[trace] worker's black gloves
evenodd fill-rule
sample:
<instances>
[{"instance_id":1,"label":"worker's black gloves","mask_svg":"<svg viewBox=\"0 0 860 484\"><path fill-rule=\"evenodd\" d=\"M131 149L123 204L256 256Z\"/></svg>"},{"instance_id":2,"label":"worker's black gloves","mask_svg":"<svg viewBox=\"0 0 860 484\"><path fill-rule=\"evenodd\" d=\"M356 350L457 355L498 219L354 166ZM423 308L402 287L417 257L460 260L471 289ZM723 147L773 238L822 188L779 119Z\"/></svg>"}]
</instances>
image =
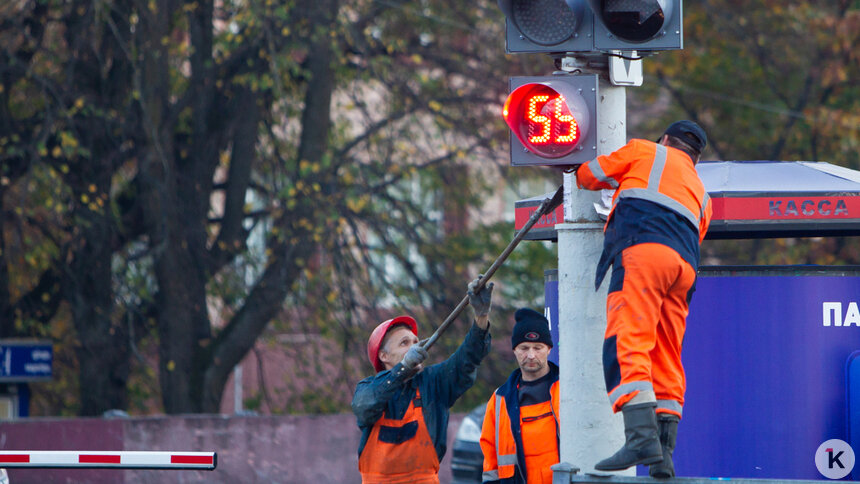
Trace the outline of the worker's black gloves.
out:
<instances>
[{"instance_id":1,"label":"worker's black gloves","mask_svg":"<svg viewBox=\"0 0 860 484\"><path fill-rule=\"evenodd\" d=\"M401 362L405 369L411 372L416 372L422 370L421 364L428 356L428 352L419 344L413 344L404 356Z\"/></svg>"},{"instance_id":2,"label":"worker's black gloves","mask_svg":"<svg viewBox=\"0 0 860 484\"><path fill-rule=\"evenodd\" d=\"M475 293L475 289L482 276L481 274L480 276L468 284L468 292L469 302L475 312L475 316L488 316L491 306L492 294L494 283L492 282L487 283L478 293Z\"/></svg>"}]
</instances>

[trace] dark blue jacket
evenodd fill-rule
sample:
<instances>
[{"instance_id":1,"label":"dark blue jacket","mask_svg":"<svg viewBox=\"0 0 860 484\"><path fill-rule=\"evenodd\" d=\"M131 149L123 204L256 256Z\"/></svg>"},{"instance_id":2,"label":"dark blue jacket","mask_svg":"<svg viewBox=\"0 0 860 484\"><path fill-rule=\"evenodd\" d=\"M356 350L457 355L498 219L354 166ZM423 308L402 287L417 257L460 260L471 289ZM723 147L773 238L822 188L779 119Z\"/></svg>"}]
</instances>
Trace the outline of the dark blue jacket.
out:
<instances>
[{"instance_id":1,"label":"dark blue jacket","mask_svg":"<svg viewBox=\"0 0 860 484\"><path fill-rule=\"evenodd\" d=\"M460 396L475 383L478 365L489 352L491 340L489 330L485 331L473 324L459 348L444 362L427 367L411 380L407 378L401 364L359 381L351 404L362 434L358 450L359 457L366 444L374 423L386 413L387 418L402 419L416 393L416 387L420 390L424 420L440 461L446 452L447 430L450 408Z\"/></svg>"}]
</instances>

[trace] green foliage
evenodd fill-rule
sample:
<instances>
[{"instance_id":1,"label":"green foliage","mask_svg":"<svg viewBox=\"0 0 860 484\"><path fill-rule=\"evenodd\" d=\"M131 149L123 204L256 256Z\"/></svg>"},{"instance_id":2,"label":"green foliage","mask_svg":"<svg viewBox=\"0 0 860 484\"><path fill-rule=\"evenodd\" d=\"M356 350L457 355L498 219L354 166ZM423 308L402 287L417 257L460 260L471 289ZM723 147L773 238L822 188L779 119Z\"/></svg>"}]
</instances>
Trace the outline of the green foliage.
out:
<instances>
[{"instance_id":1,"label":"green foliage","mask_svg":"<svg viewBox=\"0 0 860 484\"><path fill-rule=\"evenodd\" d=\"M857 115L860 110L860 89L854 80L860 73L856 46L860 40L860 10L855 2L797 2L710 0L685 4L685 49L680 52L669 52L644 61L646 75L643 87L631 91L629 107L630 117L638 121L629 132L630 136L654 139L671 120L687 118L699 122L708 133L710 144L702 159L739 160L787 160L823 161L855 169L860 168L856 154L860 141L860 130ZM703 247L704 259L710 263L747 264L780 263L858 264L854 240L793 240L707 241ZM835 249L836 253L822 253L821 247Z\"/></svg>"},{"instance_id":2,"label":"green foliage","mask_svg":"<svg viewBox=\"0 0 860 484\"><path fill-rule=\"evenodd\" d=\"M642 126L650 132L656 132L670 120L679 117L693 118L704 125L712 142L708 155L727 160L769 159L826 161L855 169L859 167L854 154L859 139L856 116L860 93L856 83L849 81L860 73L855 46L859 40L860 12L848 2L757 2L745 2L740 9L735 1L711 0L685 6L685 49L645 60L646 76L647 84L633 94L654 101L658 90L669 90L674 101L664 114Z\"/></svg>"}]
</instances>

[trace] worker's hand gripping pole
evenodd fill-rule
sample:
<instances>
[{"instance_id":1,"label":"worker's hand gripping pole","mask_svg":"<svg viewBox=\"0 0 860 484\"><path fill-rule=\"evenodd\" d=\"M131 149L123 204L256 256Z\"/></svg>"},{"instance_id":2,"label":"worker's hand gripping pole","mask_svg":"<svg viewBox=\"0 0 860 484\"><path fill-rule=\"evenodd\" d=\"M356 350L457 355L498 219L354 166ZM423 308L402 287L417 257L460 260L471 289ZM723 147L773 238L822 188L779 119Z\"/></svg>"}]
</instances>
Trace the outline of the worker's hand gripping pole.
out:
<instances>
[{"instance_id":1,"label":"worker's hand gripping pole","mask_svg":"<svg viewBox=\"0 0 860 484\"><path fill-rule=\"evenodd\" d=\"M479 280L477 285L474 289L475 294L480 291L504 262L532 227L540 218L556 209L563 202L563 186L561 186L551 198L544 199L520 231L518 231L515 237ZM467 294L451 313L436 330L431 337L423 342L423 348L428 351L452 322L456 319L469 303L469 299Z\"/></svg>"}]
</instances>

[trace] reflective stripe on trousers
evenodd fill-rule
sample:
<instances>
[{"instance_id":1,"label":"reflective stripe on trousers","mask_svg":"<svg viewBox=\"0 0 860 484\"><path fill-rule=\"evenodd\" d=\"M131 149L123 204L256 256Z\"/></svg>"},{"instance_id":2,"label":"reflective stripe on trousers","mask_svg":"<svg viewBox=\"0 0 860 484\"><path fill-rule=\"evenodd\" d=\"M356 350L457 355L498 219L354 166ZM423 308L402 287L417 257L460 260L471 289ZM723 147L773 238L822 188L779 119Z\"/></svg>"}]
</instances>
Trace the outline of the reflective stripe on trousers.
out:
<instances>
[{"instance_id":1,"label":"reflective stripe on trousers","mask_svg":"<svg viewBox=\"0 0 860 484\"><path fill-rule=\"evenodd\" d=\"M681 358L681 349L688 311L687 294L696 280L695 270L676 252L663 244L645 243L626 248L613 266L613 273L618 270L624 274L620 289L609 293L607 300L607 328L605 336L603 361L607 393L616 412L641 391L653 389L658 401L658 411L681 415L686 384Z\"/></svg>"}]
</instances>

